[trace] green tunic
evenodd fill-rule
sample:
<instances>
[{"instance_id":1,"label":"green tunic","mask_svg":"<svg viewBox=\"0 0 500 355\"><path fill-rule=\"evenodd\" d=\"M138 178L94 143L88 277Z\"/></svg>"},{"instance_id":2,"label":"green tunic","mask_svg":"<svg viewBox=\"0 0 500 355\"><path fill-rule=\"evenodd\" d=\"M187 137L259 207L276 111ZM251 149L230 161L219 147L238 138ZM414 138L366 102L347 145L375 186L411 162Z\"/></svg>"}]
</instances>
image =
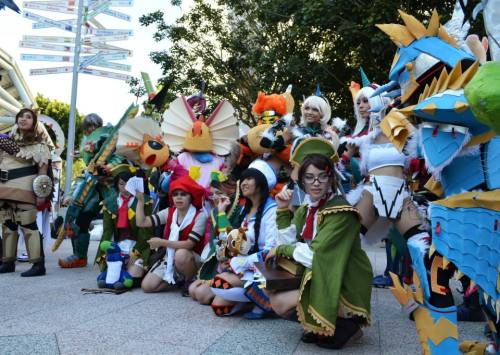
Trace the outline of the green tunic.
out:
<instances>
[{"instance_id":1,"label":"green tunic","mask_svg":"<svg viewBox=\"0 0 500 355\"><path fill-rule=\"evenodd\" d=\"M132 204L129 208L129 225L133 236L135 237L136 243L131 254L143 260L143 265L145 269L149 266L149 260L151 252L150 246L147 242L153 235L153 228L141 228L136 226L135 212L137 205L137 199L134 198ZM114 236L118 235L116 226L118 221L118 214L117 193L113 189L114 193L108 195L103 204L103 234L100 242L111 241ZM106 269L106 262L105 253L99 248L96 256L95 263L99 265L100 270L103 271ZM147 196L145 196L144 212L146 216L151 215L152 209L152 200Z\"/></svg>"},{"instance_id":2,"label":"green tunic","mask_svg":"<svg viewBox=\"0 0 500 355\"><path fill-rule=\"evenodd\" d=\"M370 311L371 285L373 276L371 264L366 254L361 248L359 233L360 224L357 210L351 206L341 197L336 196L318 210L317 231L309 247L313 252L312 269L307 268L303 276L299 292L299 301L297 307L299 319L305 330L313 332L317 334L330 336L334 334L337 317L352 318L362 326L370 324ZM306 220L307 206L303 205L292 215L289 210L277 210L277 223L280 230L284 229L294 224L296 228L296 235L297 241L301 241L301 233ZM277 255L293 259L294 245L280 245L277 249Z\"/></svg>"}]
</instances>

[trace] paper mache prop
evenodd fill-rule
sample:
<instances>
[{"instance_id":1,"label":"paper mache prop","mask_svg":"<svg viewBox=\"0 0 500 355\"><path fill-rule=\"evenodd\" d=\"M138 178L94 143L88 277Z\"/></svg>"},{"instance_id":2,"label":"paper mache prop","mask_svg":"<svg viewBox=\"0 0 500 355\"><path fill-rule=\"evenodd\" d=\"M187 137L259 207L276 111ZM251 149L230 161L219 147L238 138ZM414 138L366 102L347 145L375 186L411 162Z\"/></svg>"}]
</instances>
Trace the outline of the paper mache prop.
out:
<instances>
[{"instance_id":1,"label":"paper mache prop","mask_svg":"<svg viewBox=\"0 0 500 355\"><path fill-rule=\"evenodd\" d=\"M132 289L133 281L132 276L127 272L125 263L128 257L121 250L117 243L109 241L103 241L100 245L100 250L106 253L106 262L107 266L106 270L99 274L97 278L97 284L99 288L107 288L119 290L125 288Z\"/></svg>"},{"instance_id":2,"label":"paper mache prop","mask_svg":"<svg viewBox=\"0 0 500 355\"><path fill-rule=\"evenodd\" d=\"M488 318L495 340L491 347L497 348L500 343L498 336L500 309L500 256L496 239L489 236L496 233L500 216L498 205L500 181L492 172L499 169L500 160L496 158L500 151L499 139L491 129L493 117L498 116L498 102L491 104L496 90L482 85L499 86L493 81L484 79L492 67L485 63L483 71L477 58L462 43L466 33L455 33L453 37L444 26L440 25L438 12L434 11L427 27L414 17L400 11L404 25L394 24L378 25L399 48L389 74L390 82L376 90L375 95L388 91L391 97L399 96L404 108L391 110L381 123L381 130L399 149L403 149L411 136L417 138L419 150L423 153L427 169L433 175L426 187L442 199L430 204L432 240L408 246L413 263L416 292L403 287L395 277L393 293L407 311L413 312L420 341L425 354L459 354L456 307L451 303L449 307L437 307L431 303L431 299L446 299L451 293L445 274L457 269L457 278L464 274L472 280L471 290L478 285L483 310ZM456 5L453 21L464 19ZM489 109L480 106L482 94ZM424 265L423 258L429 258L430 270ZM413 133L412 122L420 124ZM490 71L493 80L495 70ZM484 191L465 192L479 189Z\"/></svg>"},{"instance_id":3,"label":"paper mache prop","mask_svg":"<svg viewBox=\"0 0 500 355\"><path fill-rule=\"evenodd\" d=\"M183 96L173 101L163 115L162 130L171 150L176 153L184 151L177 156L177 164L194 180L207 190L210 183L210 171L215 170L220 170L225 160L220 156L229 154L231 150L231 144L238 138L238 128L233 106L228 101L221 101L206 120L202 114L197 115L197 111L204 107L204 100L198 96L188 99Z\"/></svg>"},{"instance_id":4,"label":"paper mache prop","mask_svg":"<svg viewBox=\"0 0 500 355\"><path fill-rule=\"evenodd\" d=\"M183 150L194 152L213 152L219 155L224 155L229 154L232 141L237 139L238 135L237 121L234 115L234 109L228 101L221 101L217 106L209 117L205 120L202 116L198 118L193 110L186 97L182 96L172 102L169 107L165 112L163 116L162 130L169 145L171 150L177 153Z\"/></svg>"},{"instance_id":5,"label":"paper mache prop","mask_svg":"<svg viewBox=\"0 0 500 355\"><path fill-rule=\"evenodd\" d=\"M161 129L158 123L149 117L138 117L126 121L124 125L120 128L118 135L118 139L116 147L116 152L121 155L144 168L159 167L165 164L169 158L169 147L163 139Z\"/></svg>"},{"instance_id":6,"label":"paper mache prop","mask_svg":"<svg viewBox=\"0 0 500 355\"><path fill-rule=\"evenodd\" d=\"M292 87L290 84L284 94L276 94L266 95L262 92L259 92L256 102L252 108L252 112L259 118L259 124L248 132L249 144L252 149L255 153L261 154L275 150L279 152L283 151L286 147L287 142L285 142L283 135L284 130L292 126L294 122L293 111L295 103L291 93ZM261 138L257 141L255 138Z\"/></svg>"}]
</instances>

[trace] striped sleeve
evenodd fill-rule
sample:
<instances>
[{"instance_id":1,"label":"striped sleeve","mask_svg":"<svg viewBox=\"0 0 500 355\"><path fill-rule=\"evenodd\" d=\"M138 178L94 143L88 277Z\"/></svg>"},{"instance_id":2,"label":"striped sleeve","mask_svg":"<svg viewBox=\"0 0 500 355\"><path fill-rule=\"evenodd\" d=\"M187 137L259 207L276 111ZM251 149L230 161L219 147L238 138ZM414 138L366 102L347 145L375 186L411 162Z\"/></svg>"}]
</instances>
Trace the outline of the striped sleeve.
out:
<instances>
[{"instance_id":1,"label":"striped sleeve","mask_svg":"<svg viewBox=\"0 0 500 355\"><path fill-rule=\"evenodd\" d=\"M207 223L207 216L204 212L200 212L197 217L194 225L190 233L189 232L188 238L195 242L196 243L198 243L203 240L205 234Z\"/></svg>"},{"instance_id":2,"label":"striped sleeve","mask_svg":"<svg viewBox=\"0 0 500 355\"><path fill-rule=\"evenodd\" d=\"M160 211L148 217L151 219L151 220L153 227L162 226L160 225L166 224L169 211L169 207L165 209Z\"/></svg>"}]
</instances>

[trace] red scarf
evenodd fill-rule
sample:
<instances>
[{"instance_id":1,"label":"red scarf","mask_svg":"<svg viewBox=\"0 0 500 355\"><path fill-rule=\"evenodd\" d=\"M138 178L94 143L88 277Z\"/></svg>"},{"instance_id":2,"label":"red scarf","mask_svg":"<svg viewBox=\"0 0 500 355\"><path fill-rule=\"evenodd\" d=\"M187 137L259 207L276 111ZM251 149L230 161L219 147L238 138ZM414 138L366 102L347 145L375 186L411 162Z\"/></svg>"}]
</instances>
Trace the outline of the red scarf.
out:
<instances>
[{"instance_id":1,"label":"red scarf","mask_svg":"<svg viewBox=\"0 0 500 355\"><path fill-rule=\"evenodd\" d=\"M124 195L120 195L120 197L122 201L122 205L119 207L118 212L118 217L117 228L126 228L129 226L128 217L128 204L131 197L130 195L128 198L123 196Z\"/></svg>"},{"instance_id":2,"label":"red scarf","mask_svg":"<svg viewBox=\"0 0 500 355\"><path fill-rule=\"evenodd\" d=\"M329 195L325 198L320 200L317 206L313 207L309 207L305 223L305 226L302 233L302 238L305 240L312 240L314 231L314 219L315 215L319 208L321 208L329 199L330 195Z\"/></svg>"}]
</instances>

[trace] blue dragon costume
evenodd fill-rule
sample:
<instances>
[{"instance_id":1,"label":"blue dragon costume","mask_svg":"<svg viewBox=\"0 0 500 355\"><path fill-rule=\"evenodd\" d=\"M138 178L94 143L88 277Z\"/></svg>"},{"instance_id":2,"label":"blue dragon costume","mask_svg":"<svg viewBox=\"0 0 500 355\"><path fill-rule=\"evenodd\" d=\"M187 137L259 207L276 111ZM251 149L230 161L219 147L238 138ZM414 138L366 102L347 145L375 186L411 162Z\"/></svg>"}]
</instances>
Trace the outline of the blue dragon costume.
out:
<instances>
[{"instance_id":1,"label":"blue dragon costume","mask_svg":"<svg viewBox=\"0 0 500 355\"><path fill-rule=\"evenodd\" d=\"M423 247L408 244L413 263L416 292L401 284L396 276L392 275L395 287L391 289L398 301L413 314L424 354L459 354L459 349L456 311L448 284L450 276L455 272L456 278L465 273L482 292L482 299L489 323L496 337L500 328L500 241L498 228L500 219L500 158L500 138L488 125L477 119L476 110L467 98L478 92L471 86L484 68L470 51L459 44L440 23L438 13L434 11L427 27L414 17L399 11L404 24L391 24L377 25L398 47L389 75L390 82L379 89L375 94L385 92L388 97L399 97L399 104L389 112L381 123L382 132L401 150L410 139L417 141L418 151L424 156L428 171L433 175L425 187L440 198L429 206L433 238ZM463 351L479 351L474 353L497 353L498 337L495 344L464 343L459 348ZM493 85L491 75L489 85Z\"/></svg>"}]
</instances>

